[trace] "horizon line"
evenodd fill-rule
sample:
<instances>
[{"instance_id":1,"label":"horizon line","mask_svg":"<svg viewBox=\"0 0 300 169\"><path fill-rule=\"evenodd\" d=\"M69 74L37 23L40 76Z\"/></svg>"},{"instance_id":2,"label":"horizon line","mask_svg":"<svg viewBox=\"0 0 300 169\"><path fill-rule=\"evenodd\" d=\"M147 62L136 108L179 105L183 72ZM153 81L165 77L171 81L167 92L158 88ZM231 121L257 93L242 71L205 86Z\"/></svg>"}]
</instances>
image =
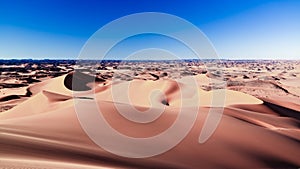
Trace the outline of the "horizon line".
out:
<instances>
[{"instance_id":1,"label":"horizon line","mask_svg":"<svg viewBox=\"0 0 300 169\"><path fill-rule=\"evenodd\" d=\"M42 61L44 60L55 61L175 61L186 60L184 61L191 60L213 60L232 61L300 61L300 56L299 59L269 59L248 59L250 58L243 59L239 58L231 59L209 59L207 58L203 59L197 58L191 59L185 58L187 59L164 59L160 60L156 59L128 59L130 60L122 59L68 59L56 58L58 59L52 58L13 58L1 58L0 61L19 60L17 61L25 60Z\"/></svg>"}]
</instances>

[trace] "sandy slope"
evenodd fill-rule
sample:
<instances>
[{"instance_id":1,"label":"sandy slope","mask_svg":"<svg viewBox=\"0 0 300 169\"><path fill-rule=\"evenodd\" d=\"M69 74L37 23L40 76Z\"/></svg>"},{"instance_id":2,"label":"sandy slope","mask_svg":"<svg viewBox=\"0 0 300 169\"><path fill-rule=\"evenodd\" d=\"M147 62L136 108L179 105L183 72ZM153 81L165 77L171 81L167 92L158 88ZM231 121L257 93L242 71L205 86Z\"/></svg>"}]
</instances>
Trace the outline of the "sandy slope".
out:
<instances>
[{"instance_id":1,"label":"sandy slope","mask_svg":"<svg viewBox=\"0 0 300 169\"><path fill-rule=\"evenodd\" d=\"M300 166L300 143L299 116L300 106L295 103L285 102L269 99L263 101L252 96L239 92L227 90L220 90L216 93L204 91L199 88L190 88L188 79L177 82L170 80L147 81L141 80L134 80L130 82L121 82L111 83L105 86L100 85L95 88L95 100L109 124L115 129L128 136L135 137L149 137L159 134L172 125L176 118L181 107L188 111L197 106L198 116L192 129L182 142L172 149L163 154L149 158L135 159L120 157L110 153L97 146L87 135L83 130L78 120L74 107L74 101L81 99L88 99L89 91L81 92L74 98L71 91L64 86L65 75L32 86L31 90L35 95L17 106L0 114L0 168L142 168L290 168L296 168ZM129 121L119 114L117 109L118 105L124 109L132 106L145 113L153 106L165 108L163 114L153 122L141 124ZM216 131L208 141L201 145L198 141L202 128L211 106L225 107L221 121ZM213 103L212 98L224 94L226 98L224 102ZM196 80L198 87L204 77L198 76ZM161 91L156 95L151 95L154 91ZM121 97L128 94L129 100ZM161 141L168 143L169 139ZM209 114L213 117L218 114Z\"/></svg>"}]
</instances>

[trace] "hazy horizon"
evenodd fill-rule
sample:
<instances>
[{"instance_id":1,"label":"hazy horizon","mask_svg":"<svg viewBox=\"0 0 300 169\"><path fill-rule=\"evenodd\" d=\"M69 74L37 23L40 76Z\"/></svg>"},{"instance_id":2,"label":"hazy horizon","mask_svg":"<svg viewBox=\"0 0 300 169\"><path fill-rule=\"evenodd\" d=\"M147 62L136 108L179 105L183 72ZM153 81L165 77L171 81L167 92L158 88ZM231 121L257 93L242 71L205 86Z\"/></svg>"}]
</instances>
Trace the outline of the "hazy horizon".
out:
<instances>
[{"instance_id":1,"label":"hazy horizon","mask_svg":"<svg viewBox=\"0 0 300 169\"><path fill-rule=\"evenodd\" d=\"M198 61L204 60L202 61L212 60L231 61L300 61L300 57L299 59L262 59L237 59L239 58L231 59L160 59L154 60L156 59L129 59L125 60L119 59L78 59L58 58L57 59L53 58L47 59L49 58L5 58L1 58L0 61L4 61L15 60L19 61L24 60L42 61L45 60L55 61L56 60L61 61L59 60L74 61L82 60L85 61L171 61L190 60L200 60Z\"/></svg>"}]
</instances>

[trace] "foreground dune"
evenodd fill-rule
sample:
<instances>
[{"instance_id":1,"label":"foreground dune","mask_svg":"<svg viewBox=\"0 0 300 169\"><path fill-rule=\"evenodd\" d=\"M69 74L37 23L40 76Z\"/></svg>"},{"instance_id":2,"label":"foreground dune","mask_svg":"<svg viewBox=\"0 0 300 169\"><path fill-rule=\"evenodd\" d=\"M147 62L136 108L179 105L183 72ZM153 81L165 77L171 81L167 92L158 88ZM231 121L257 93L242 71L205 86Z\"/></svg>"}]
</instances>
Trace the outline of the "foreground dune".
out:
<instances>
[{"instance_id":1,"label":"foreground dune","mask_svg":"<svg viewBox=\"0 0 300 169\"><path fill-rule=\"evenodd\" d=\"M134 80L130 82L113 82L103 85L93 86L93 90L76 92L75 96L70 89L70 76L66 75L42 82L29 87L34 94L32 97L13 108L0 114L0 167L5 168L128 168L298 168L300 164L300 142L299 117L300 105L293 103L269 99L259 99L243 93L224 89L217 90L213 92L191 87L187 78L177 82L170 80L146 81L142 80ZM107 121L114 129L127 136L143 138L157 135L171 126L178 116L180 109L186 110L186 116L197 107L197 116L194 124L187 136L174 148L162 154L152 157L138 159L121 157L108 152L97 145L91 140L83 129L78 119L74 105L79 100L85 100L89 102L90 98L98 103L98 107ZM133 106L146 115L153 106L164 108L162 116L149 123L137 123L129 120L120 115L118 107L126 110ZM207 117L218 117L218 113L209 112L212 107L225 108L221 120L213 135L204 143L199 143L199 137ZM196 87L205 78L199 75L196 79ZM214 102L215 98L224 97L221 101ZM161 140L167 144L172 138ZM152 95L154 91L159 91L156 95ZM120 97L128 95L128 99ZM91 85L87 84L82 90Z\"/></svg>"}]
</instances>

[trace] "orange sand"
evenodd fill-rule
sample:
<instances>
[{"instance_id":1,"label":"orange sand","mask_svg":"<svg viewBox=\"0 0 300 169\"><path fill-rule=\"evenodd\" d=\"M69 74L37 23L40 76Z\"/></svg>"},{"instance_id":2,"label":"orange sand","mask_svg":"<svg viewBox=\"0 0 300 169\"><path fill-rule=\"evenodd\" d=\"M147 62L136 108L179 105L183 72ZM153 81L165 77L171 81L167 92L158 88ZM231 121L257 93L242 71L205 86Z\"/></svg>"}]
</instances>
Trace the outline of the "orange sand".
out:
<instances>
[{"instance_id":1,"label":"orange sand","mask_svg":"<svg viewBox=\"0 0 300 169\"><path fill-rule=\"evenodd\" d=\"M203 91L200 87L193 93L189 93L190 89L188 83L183 79L178 83L172 80L162 80L154 81L134 80L130 82L120 82L101 85L95 87L95 98L105 118L113 128L126 135L133 137L148 137L156 135L172 125L177 116L180 106L188 108L198 106L198 116L192 129L182 142L170 150L157 156L141 159L134 159L117 156L102 149L93 142L82 129L74 109L74 100L82 98L74 98L71 91L64 86L65 75L30 86L30 90L34 93L32 97L13 108L0 114L0 168L43 168L68 169L85 168L89 169L100 168L200 168L284 168L300 166L300 142L299 118L300 104L269 99L262 100L240 92L223 89L216 91L221 94L225 93L226 99L224 104L212 104L213 91ZM165 109L162 115L151 123L141 124L129 121L119 114L115 107L115 103L125 106L135 106L138 110L145 111L154 105L164 105ZM220 123L215 132L205 144L198 143L199 136L210 107L224 107L224 112ZM123 85L129 85L128 91L131 102L114 102L111 89L116 90ZM164 94L168 107L161 100L149 97L154 90L159 90ZM206 77L196 76L197 86L201 86L201 81ZM84 91L81 96L87 95L90 91ZM266 102L274 104L279 107L269 106ZM185 92L184 97L180 97L180 92ZM190 103L185 105L179 105L183 102ZM281 112L290 112L287 116ZM200 96L200 100L194 96Z\"/></svg>"}]
</instances>

